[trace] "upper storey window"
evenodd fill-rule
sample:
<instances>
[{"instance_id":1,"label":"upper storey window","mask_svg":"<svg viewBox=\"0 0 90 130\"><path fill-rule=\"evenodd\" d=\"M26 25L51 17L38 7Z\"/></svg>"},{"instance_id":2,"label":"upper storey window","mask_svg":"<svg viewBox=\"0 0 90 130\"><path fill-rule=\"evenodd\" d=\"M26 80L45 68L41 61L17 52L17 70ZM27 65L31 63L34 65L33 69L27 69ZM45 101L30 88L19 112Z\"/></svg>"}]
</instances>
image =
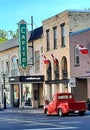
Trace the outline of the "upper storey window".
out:
<instances>
[{"instance_id":1,"label":"upper storey window","mask_svg":"<svg viewBox=\"0 0 90 130\"><path fill-rule=\"evenodd\" d=\"M74 50L74 64L75 66L79 66L80 64L79 54L79 50L75 45Z\"/></svg>"},{"instance_id":2,"label":"upper storey window","mask_svg":"<svg viewBox=\"0 0 90 130\"><path fill-rule=\"evenodd\" d=\"M65 34L66 36L65 29L65 23L64 23L60 25L61 29L61 45L62 47L66 47Z\"/></svg>"},{"instance_id":3,"label":"upper storey window","mask_svg":"<svg viewBox=\"0 0 90 130\"><path fill-rule=\"evenodd\" d=\"M15 56L13 57L12 58L12 70L16 70L17 68L17 57Z\"/></svg>"},{"instance_id":4,"label":"upper storey window","mask_svg":"<svg viewBox=\"0 0 90 130\"><path fill-rule=\"evenodd\" d=\"M47 44L46 49L48 52L50 49L50 33L49 29L47 30L46 31L46 40Z\"/></svg>"},{"instance_id":5,"label":"upper storey window","mask_svg":"<svg viewBox=\"0 0 90 130\"><path fill-rule=\"evenodd\" d=\"M8 76L9 73L9 61L7 59L6 64L6 72Z\"/></svg>"},{"instance_id":6,"label":"upper storey window","mask_svg":"<svg viewBox=\"0 0 90 130\"><path fill-rule=\"evenodd\" d=\"M53 37L54 49L58 48L57 47L57 27L53 27Z\"/></svg>"},{"instance_id":7,"label":"upper storey window","mask_svg":"<svg viewBox=\"0 0 90 130\"><path fill-rule=\"evenodd\" d=\"M35 51L35 71L36 73L40 72L40 56L39 51Z\"/></svg>"}]
</instances>

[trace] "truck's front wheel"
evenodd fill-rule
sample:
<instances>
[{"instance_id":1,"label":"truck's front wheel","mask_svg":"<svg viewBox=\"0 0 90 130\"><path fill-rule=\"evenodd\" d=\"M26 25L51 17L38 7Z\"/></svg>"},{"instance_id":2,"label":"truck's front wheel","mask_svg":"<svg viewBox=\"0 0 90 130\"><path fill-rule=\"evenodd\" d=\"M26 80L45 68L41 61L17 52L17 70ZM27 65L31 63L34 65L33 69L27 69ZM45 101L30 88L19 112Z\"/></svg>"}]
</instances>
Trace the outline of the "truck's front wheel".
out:
<instances>
[{"instance_id":1,"label":"truck's front wheel","mask_svg":"<svg viewBox=\"0 0 90 130\"><path fill-rule=\"evenodd\" d=\"M58 114L61 118L63 114L62 112L62 109L60 107L58 110Z\"/></svg>"},{"instance_id":2,"label":"truck's front wheel","mask_svg":"<svg viewBox=\"0 0 90 130\"><path fill-rule=\"evenodd\" d=\"M48 115L48 109L46 109L45 112L46 115Z\"/></svg>"}]
</instances>

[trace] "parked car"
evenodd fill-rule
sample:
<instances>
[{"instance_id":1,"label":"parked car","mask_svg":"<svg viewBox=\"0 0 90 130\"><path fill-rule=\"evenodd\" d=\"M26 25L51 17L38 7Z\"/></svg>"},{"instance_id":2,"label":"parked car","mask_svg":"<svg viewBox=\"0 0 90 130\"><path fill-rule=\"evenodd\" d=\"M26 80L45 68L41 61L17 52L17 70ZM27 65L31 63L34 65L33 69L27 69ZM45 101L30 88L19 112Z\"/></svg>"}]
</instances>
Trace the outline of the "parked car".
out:
<instances>
[{"instance_id":1,"label":"parked car","mask_svg":"<svg viewBox=\"0 0 90 130\"><path fill-rule=\"evenodd\" d=\"M84 114L86 110L86 102L84 101L76 101L75 102L74 97L72 93L56 93L53 97L52 101L47 105L44 106L44 113L47 115L51 115L58 114L60 117L65 114L73 113L78 112L80 116L84 115Z\"/></svg>"}]
</instances>

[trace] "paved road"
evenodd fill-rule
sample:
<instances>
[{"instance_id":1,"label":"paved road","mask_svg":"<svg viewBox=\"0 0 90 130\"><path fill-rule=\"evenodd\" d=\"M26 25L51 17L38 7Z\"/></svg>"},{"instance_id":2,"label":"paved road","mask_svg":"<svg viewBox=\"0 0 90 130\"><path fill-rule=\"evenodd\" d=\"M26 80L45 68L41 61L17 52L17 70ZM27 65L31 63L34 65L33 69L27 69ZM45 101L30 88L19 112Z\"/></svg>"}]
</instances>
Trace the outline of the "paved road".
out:
<instances>
[{"instance_id":1,"label":"paved road","mask_svg":"<svg viewBox=\"0 0 90 130\"><path fill-rule=\"evenodd\" d=\"M14 110L7 110L9 109L1 111L0 112L0 130L72 130L70 129L75 130L90 130L90 112L86 112L85 116L71 115L65 117L61 117L61 118L57 116L45 116L47 115L43 114L43 111L41 110L16 110L18 109Z\"/></svg>"}]
</instances>

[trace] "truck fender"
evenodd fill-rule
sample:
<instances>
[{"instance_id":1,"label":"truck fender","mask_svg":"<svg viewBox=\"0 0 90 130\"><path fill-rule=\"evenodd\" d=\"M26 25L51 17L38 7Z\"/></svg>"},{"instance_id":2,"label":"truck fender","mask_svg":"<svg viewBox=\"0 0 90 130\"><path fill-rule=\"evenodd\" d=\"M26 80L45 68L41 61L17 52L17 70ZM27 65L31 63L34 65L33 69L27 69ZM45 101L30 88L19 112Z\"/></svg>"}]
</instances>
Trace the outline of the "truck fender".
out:
<instances>
[{"instance_id":1,"label":"truck fender","mask_svg":"<svg viewBox=\"0 0 90 130\"><path fill-rule=\"evenodd\" d=\"M69 112L69 108L68 103L64 103L66 104L62 104L58 106L58 110L61 109L63 114L65 114Z\"/></svg>"}]
</instances>

